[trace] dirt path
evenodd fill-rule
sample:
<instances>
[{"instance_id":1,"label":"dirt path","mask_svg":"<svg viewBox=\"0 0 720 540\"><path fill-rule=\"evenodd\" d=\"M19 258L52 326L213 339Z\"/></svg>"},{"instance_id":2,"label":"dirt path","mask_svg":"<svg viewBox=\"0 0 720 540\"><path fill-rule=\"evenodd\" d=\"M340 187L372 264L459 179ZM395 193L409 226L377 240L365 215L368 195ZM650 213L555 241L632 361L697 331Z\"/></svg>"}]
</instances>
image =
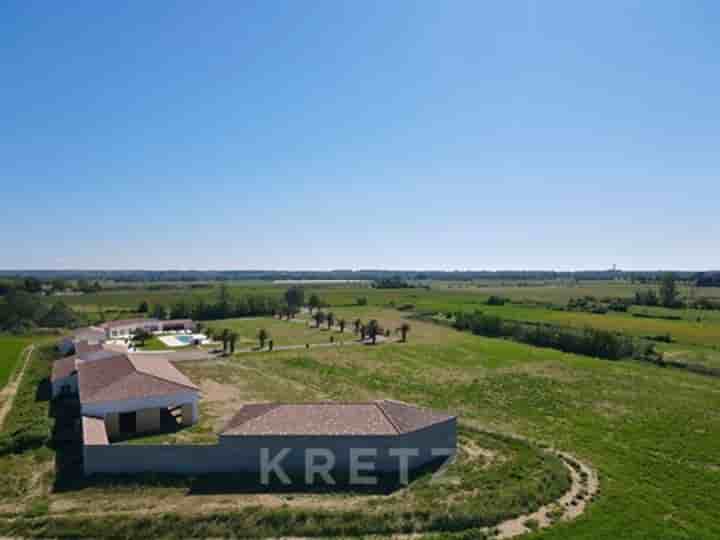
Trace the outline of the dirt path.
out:
<instances>
[{"instance_id":1,"label":"dirt path","mask_svg":"<svg viewBox=\"0 0 720 540\"><path fill-rule=\"evenodd\" d=\"M492 527L481 529L494 540L501 540L518 537L533 531L547 528L557 523L572 521L581 515L586 510L587 506L599 493L599 480L596 472L588 465L569 454L552 449L548 451L561 459L571 476L571 485L567 492L557 500L540 507L537 511L506 520ZM367 536L363 538L371 538L393 540L418 540L428 534L424 532L415 533ZM97 516L118 515L124 512L93 511L87 512L73 512L74 516L86 516L90 518ZM157 506L143 511L142 515L150 515L159 514L169 511L167 507ZM313 537L279 537L266 540L313 540ZM274 506L280 503L268 497L267 506ZM197 510L198 506L193 502L193 507Z\"/></svg>"},{"instance_id":2,"label":"dirt path","mask_svg":"<svg viewBox=\"0 0 720 540\"><path fill-rule=\"evenodd\" d=\"M571 478L571 485L569 490L558 500L543 506L534 513L522 515L503 522L492 528L497 531L496 539L505 539L515 537L529 532L534 529L541 529L546 528L559 521L570 521L581 515L590 501L595 497L599 489L599 480L595 471L569 454L557 451L555 453L563 462L570 472Z\"/></svg>"},{"instance_id":3,"label":"dirt path","mask_svg":"<svg viewBox=\"0 0 720 540\"><path fill-rule=\"evenodd\" d=\"M2 427L6 417L12 407L17 389L26 369L30 356L35 346L29 345L21 354L25 355L23 359L21 368L11 382L8 383L2 391L0 391L0 397L2 397L3 401L2 407L0 409L0 430Z\"/></svg>"}]
</instances>

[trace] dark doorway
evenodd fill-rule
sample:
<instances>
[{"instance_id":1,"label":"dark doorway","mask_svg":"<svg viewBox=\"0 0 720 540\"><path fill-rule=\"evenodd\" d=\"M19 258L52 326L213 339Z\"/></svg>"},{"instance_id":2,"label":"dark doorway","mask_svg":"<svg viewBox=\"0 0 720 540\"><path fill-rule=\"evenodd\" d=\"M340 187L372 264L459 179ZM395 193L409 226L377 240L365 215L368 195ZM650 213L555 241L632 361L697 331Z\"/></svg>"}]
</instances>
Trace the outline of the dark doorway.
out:
<instances>
[{"instance_id":1,"label":"dark doorway","mask_svg":"<svg viewBox=\"0 0 720 540\"><path fill-rule=\"evenodd\" d=\"M119 431L122 433L136 433L136 412L130 412L126 413L119 413Z\"/></svg>"}]
</instances>

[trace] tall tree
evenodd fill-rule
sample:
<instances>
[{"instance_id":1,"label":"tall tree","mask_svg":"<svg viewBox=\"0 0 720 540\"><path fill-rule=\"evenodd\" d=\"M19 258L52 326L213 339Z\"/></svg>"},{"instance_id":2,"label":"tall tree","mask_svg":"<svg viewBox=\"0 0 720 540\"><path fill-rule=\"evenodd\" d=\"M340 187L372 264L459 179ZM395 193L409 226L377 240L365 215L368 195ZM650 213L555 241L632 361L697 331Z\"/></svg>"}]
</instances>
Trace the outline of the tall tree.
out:
<instances>
[{"instance_id":1,"label":"tall tree","mask_svg":"<svg viewBox=\"0 0 720 540\"><path fill-rule=\"evenodd\" d=\"M327 324L328 328L328 330L330 330L334 324L335 320L335 316L333 312L329 312L326 317Z\"/></svg>"},{"instance_id":2,"label":"tall tree","mask_svg":"<svg viewBox=\"0 0 720 540\"><path fill-rule=\"evenodd\" d=\"M65 280L58 278L54 279L53 279L51 284L54 291L64 291L67 287Z\"/></svg>"},{"instance_id":3,"label":"tall tree","mask_svg":"<svg viewBox=\"0 0 720 540\"><path fill-rule=\"evenodd\" d=\"M344 318L340 318L342 319L339 319L338 324L341 333L344 333L345 328L346 324L346 320Z\"/></svg>"},{"instance_id":4,"label":"tall tree","mask_svg":"<svg viewBox=\"0 0 720 540\"><path fill-rule=\"evenodd\" d=\"M167 312L166 307L160 304L156 304L153 306L152 313L152 317L158 319L165 319L167 316Z\"/></svg>"},{"instance_id":5,"label":"tall tree","mask_svg":"<svg viewBox=\"0 0 720 540\"><path fill-rule=\"evenodd\" d=\"M230 316L231 306L231 299L229 290L226 284L224 282L220 284L218 295L218 312L219 318L227 318Z\"/></svg>"},{"instance_id":6,"label":"tall tree","mask_svg":"<svg viewBox=\"0 0 720 540\"><path fill-rule=\"evenodd\" d=\"M257 337L259 342L259 345L261 350L264 348L266 340L269 338L269 334L266 329L262 328L261 328L258 333Z\"/></svg>"},{"instance_id":7,"label":"tall tree","mask_svg":"<svg viewBox=\"0 0 720 540\"><path fill-rule=\"evenodd\" d=\"M285 293L285 300L288 306L298 308L304 304L304 288L297 286L293 286L288 289Z\"/></svg>"},{"instance_id":8,"label":"tall tree","mask_svg":"<svg viewBox=\"0 0 720 540\"><path fill-rule=\"evenodd\" d=\"M227 354L228 345L230 340L230 333L231 333L229 329L226 328L222 330L221 338L223 345L223 354Z\"/></svg>"},{"instance_id":9,"label":"tall tree","mask_svg":"<svg viewBox=\"0 0 720 540\"><path fill-rule=\"evenodd\" d=\"M149 332L142 328L138 328L134 330L132 337L134 343L138 346L143 347L146 340L152 337Z\"/></svg>"},{"instance_id":10,"label":"tall tree","mask_svg":"<svg viewBox=\"0 0 720 540\"><path fill-rule=\"evenodd\" d=\"M357 334L359 333L362 325L362 323L361 319L357 318L354 322L354 333Z\"/></svg>"},{"instance_id":11,"label":"tall tree","mask_svg":"<svg viewBox=\"0 0 720 540\"><path fill-rule=\"evenodd\" d=\"M678 298L679 294L674 276L672 273L667 273L663 275L659 291L660 301L663 306L669 308L677 307L679 303Z\"/></svg>"},{"instance_id":12,"label":"tall tree","mask_svg":"<svg viewBox=\"0 0 720 540\"><path fill-rule=\"evenodd\" d=\"M313 316L314 321L315 320L316 324L316 328L319 328L322 323L324 322L325 318L325 314L322 310L317 310Z\"/></svg>"},{"instance_id":13,"label":"tall tree","mask_svg":"<svg viewBox=\"0 0 720 540\"><path fill-rule=\"evenodd\" d=\"M42 289L42 282L36 278L32 277L24 278L24 288L27 292L34 293L40 292Z\"/></svg>"},{"instance_id":14,"label":"tall tree","mask_svg":"<svg viewBox=\"0 0 720 540\"><path fill-rule=\"evenodd\" d=\"M368 335L372 341L372 344L375 345L376 343L377 336L380 331L378 320L373 319L369 321L367 329Z\"/></svg>"},{"instance_id":15,"label":"tall tree","mask_svg":"<svg viewBox=\"0 0 720 540\"><path fill-rule=\"evenodd\" d=\"M310 311L311 316L312 314L314 309L320 308L321 304L321 303L320 299L318 295L313 293L310 297L308 302L308 306Z\"/></svg>"},{"instance_id":16,"label":"tall tree","mask_svg":"<svg viewBox=\"0 0 720 540\"><path fill-rule=\"evenodd\" d=\"M400 326L399 330L401 334L401 338L402 342L406 342L407 340L407 335L410 330L410 325L406 322L405 322Z\"/></svg>"},{"instance_id":17,"label":"tall tree","mask_svg":"<svg viewBox=\"0 0 720 540\"><path fill-rule=\"evenodd\" d=\"M149 310L149 305L147 301L143 300L138 306L137 311L140 313L147 313Z\"/></svg>"},{"instance_id":18,"label":"tall tree","mask_svg":"<svg viewBox=\"0 0 720 540\"><path fill-rule=\"evenodd\" d=\"M231 332L229 335L230 354L234 354L236 346L236 343L240 335L236 332Z\"/></svg>"}]
</instances>

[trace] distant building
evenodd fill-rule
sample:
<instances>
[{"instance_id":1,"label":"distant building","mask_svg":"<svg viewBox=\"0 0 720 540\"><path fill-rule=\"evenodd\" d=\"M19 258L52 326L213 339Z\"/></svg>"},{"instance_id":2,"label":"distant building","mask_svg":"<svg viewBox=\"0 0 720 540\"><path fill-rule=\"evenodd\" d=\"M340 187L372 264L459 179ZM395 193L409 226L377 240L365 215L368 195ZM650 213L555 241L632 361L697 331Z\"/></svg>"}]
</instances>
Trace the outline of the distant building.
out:
<instances>
[{"instance_id":1,"label":"distant building","mask_svg":"<svg viewBox=\"0 0 720 540\"><path fill-rule=\"evenodd\" d=\"M148 318L139 318L137 319L130 319L111 321L94 326L77 329L72 335L64 338L57 346L62 355L76 352L77 343L85 342L92 346L102 344L109 340L116 340L129 339L135 331L141 328L148 332L193 331L197 325L192 319L178 319L164 320Z\"/></svg>"}]
</instances>

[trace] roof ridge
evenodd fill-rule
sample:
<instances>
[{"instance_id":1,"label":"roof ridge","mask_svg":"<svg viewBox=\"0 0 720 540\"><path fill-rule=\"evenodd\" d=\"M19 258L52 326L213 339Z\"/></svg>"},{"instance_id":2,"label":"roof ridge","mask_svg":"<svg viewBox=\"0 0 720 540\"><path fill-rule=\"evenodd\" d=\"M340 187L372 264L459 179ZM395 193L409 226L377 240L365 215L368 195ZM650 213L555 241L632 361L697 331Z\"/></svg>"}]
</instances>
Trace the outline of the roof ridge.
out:
<instances>
[{"instance_id":1,"label":"roof ridge","mask_svg":"<svg viewBox=\"0 0 720 540\"><path fill-rule=\"evenodd\" d=\"M384 408L382 404L384 400L379 400L374 402L376 406L381 412L383 415L393 427L398 434L404 433L388 413Z\"/></svg>"},{"instance_id":2,"label":"roof ridge","mask_svg":"<svg viewBox=\"0 0 720 540\"><path fill-rule=\"evenodd\" d=\"M199 390L198 386L192 385L188 385L175 381L165 378L159 376L153 373L148 372L138 368L134 362L131 356L126 354L126 357L130 363L134 371L136 372L163 382L173 384L185 388L192 390ZM167 361L168 365L171 362Z\"/></svg>"}]
</instances>

